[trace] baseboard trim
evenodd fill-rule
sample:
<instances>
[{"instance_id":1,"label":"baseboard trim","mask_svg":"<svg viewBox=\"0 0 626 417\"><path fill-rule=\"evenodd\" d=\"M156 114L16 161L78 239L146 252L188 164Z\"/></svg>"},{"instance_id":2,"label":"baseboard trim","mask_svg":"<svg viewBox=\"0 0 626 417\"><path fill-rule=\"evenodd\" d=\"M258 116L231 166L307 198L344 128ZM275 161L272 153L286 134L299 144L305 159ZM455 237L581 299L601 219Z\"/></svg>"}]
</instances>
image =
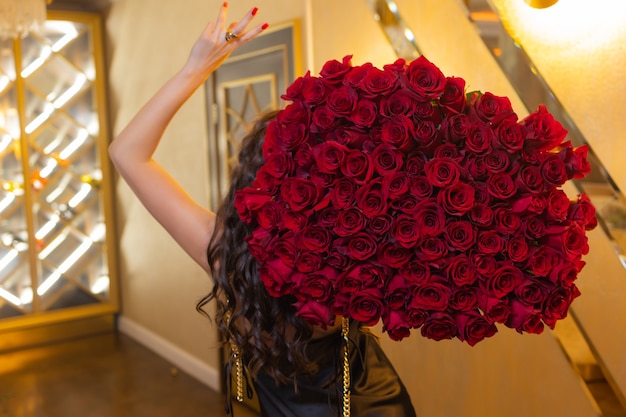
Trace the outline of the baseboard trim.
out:
<instances>
[{"instance_id":1,"label":"baseboard trim","mask_svg":"<svg viewBox=\"0 0 626 417\"><path fill-rule=\"evenodd\" d=\"M136 341L165 359L181 370L217 392L221 390L219 374L218 370L208 365L167 340L130 319L119 315L117 323L119 331Z\"/></svg>"}]
</instances>

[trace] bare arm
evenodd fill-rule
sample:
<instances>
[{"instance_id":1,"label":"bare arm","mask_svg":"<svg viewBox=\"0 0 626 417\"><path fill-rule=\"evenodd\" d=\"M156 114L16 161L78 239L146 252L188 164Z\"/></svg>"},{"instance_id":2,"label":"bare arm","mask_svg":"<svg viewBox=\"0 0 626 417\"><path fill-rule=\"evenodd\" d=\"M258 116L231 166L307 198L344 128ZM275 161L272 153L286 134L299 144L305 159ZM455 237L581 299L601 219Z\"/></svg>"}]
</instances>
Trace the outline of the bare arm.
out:
<instances>
[{"instance_id":1,"label":"bare arm","mask_svg":"<svg viewBox=\"0 0 626 417\"><path fill-rule=\"evenodd\" d=\"M227 3L223 4L216 22L210 22L194 45L186 63L173 77L168 80L142 108L110 145L109 154L116 168L143 204L154 217L189 255L206 270L210 270L206 258L206 250L215 225L215 217L213 213L196 203L152 157L166 128L179 109L203 83L206 79L230 54L234 49L257 36L266 28L267 24L256 27L246 33L246 28L256 13L256 7L247 13L240 22L229 27L231 32L241 35L237 39L225 41L225 26Z\"/></svg>"}]
</instances>

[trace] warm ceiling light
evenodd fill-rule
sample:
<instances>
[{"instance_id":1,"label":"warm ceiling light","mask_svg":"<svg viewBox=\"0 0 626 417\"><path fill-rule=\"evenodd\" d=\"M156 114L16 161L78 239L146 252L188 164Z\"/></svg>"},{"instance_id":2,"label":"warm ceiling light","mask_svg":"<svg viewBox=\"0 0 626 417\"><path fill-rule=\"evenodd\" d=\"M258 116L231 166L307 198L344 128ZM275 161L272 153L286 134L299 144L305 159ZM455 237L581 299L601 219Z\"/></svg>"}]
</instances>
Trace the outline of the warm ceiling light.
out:
<instances>
[{"instance_id":1,"label":"warm ceiling light","mask_svg":"<svg viewBox=\"0 0 626 417\"><path fill-rule=\"evenodd\" d=\"M0 39L15 39L25 37L30 31L38 28L46 19L46 0L0 0Z\"/></svg>"},{"instance_id":2,"label":"warm ceiling light","mask_svg":"<svg viewBox=\"0 0 626 417\"><path fill-rule=\"evenodd\" d=\"M524 2L531 6L531 7L540 9L547 8L553 5L559 1L557 0L524 0Z\"/></svg>"}]
</instances>

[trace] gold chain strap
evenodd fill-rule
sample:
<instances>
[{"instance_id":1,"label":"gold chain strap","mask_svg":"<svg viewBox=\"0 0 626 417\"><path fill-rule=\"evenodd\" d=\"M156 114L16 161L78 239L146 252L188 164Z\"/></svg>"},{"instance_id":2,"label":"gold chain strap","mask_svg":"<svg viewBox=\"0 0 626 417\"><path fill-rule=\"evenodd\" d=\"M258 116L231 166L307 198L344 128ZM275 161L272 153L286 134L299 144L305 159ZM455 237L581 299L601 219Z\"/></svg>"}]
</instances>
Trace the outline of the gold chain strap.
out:
<instances>
[{"instance_id":1,"label":"gold chain strap","mask_svg":"<svg viewBox=\"0 0 626 417\"><path fill-rule=\"evenodd\" d=\"M235 397L238 402L244 402L243 387L243 365L239 349L237 345L231 339L230 342L231 352L235 375ZM232 316L231 311L226 311L224 314L224 319L226 323L227 327L229 327ZM232 378L232 375L229 376Z\"/></svg>"},{"instance_id":2,"label":"gold chain strap","mask_svg":"<svg viewBox=\"0 0 626 417\"><path fill-rule=\"evenodd\" d=\"M350 370L349 341L348 337L349 331L349 319L343 316L342 321L342 335L344 347L343 352L343 398L342 417L350 417L351 400L350 395Z\"/></svg>"},{"instance_id":3,"label":"gold chain strap","mask_svg":"<svg viewBox=\"0 0 626 417\"><path fill-rule=\"evenodd\" d=\"M235 379L235 397L238 402L244 402L243 389L243 366L241 356L238 348L231 340L231 346L234 365Z\"/></svg>"}]
</instances>

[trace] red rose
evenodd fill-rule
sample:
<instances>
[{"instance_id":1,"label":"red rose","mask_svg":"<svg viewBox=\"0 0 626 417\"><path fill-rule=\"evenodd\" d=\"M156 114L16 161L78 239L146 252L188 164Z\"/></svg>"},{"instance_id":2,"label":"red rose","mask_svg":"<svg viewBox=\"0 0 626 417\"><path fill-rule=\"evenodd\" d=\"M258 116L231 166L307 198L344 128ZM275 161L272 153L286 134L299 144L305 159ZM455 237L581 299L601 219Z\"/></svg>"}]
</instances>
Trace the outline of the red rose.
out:
<instances>
[{"instance_id":1,"label":"red rose","mask_svg":"<svg viewBox=\"0 0 626 417\"><path fill-rule=\"evenodd\" d=\"M515 329L520 333L524 332L538 334L543 333L544 327L540 314L536 313L533 307L516 300L512 300L510 303L511 309L511 313L507 319L506 326Z\"/></svg>"},{"instance_id":2,"label":"red rose","mask_svg":"<svg viewBox=\"0 0 626 417\"><path fill-rule=\"evenodd\" d=\"M427 199L433 196L434 192L434 188L425 175L420 175L418 176L414 176L409 179L409 190L412 195L419 199Z\"/></svg>"},{"instance_id":3,"label":"red rose","mask_svg":"<svg viewBox=\"0 0 626 417\"><path fill-rule=\"evenodd\" d=\"M351 87L342 86L332 90L332 91L327 98L326 104L330 111L339 116L350 116L357 106L358 95Z\"/></svg>"},{"instance_id":4,"label":"red rose","mask_svg":"<svg viewBox=\"0 0 626 417\"><path fill-rule=\"evenodd\" d=\"M545 284L540 283L542 281L526 278L515 288L514 293L519 301L526 304L536 306L541 304L545 299L548 294L549 289Z\"/></svg>"},{"instance_id":5,"label":"red rose","mask_svg":"<svg viewBox=\"0 0 626 417\"><path fill-rule=\"evenodd\" d=\"M281 97L283 100L290 101L299 101L302 97L302 91L304 87L305 82L305 78L301 76L301 77L296 78L292 84L288 86L285 92ZM307 72L306 76L310 76L310 72Z\"/></svg>"},{"instance_id":6,"label":"red rose","mask_svg":"<svg viewBox=\"0 0 626 417\"><path fill-rule=\"evenodd\" d=\"M375 171L383 177L389 173L394 172L400 169L403 163L403 158L402 153L385 144L379 144L372 152L372 159Z\"/></svg>"},{"instance_id":7,"label":"red rose","mask_svg":"<svg viewBox=\"0 0 626 417\"><path fill-rule=\"evenodd\" d=\"M495 136L493 131L490 126L489 126L483 122L478 121L474 121L470 123L467 137L465 143L467 149L476 154L485 154L490 151L491 151Z\"/></svg>"},{"instance_id":8,"label":"red rose","mask_svg":"<svg viewBox=\"0 0 626 417\"><path fill-rule=\"evenodd\" d=\"M419 328L425 322L429 315L427 311L412 305L408 305L406 312L406 316L407 320L412 328Z\"/></svg>"},{"instance_id":9,"label":"red rose","mask_svg":"<svg viewBox=\"0 0 626 417\"><path fill-rule=\"evenodd\" d=\"M383 294L378 288L367 288L357 293L354 293L350 299L348 310L349 316L367 326L372 326L376 324L381 317L383 309Z\"/></svg>"},{"instance_id":10,"label":"red rose","mask_svg":"<svg viewBox=\"0 0 626 417\"><path fill-rule=\"evenodd\" d=\"M321 268L323 260L321 255L318 253L310 251L303 251L299 253L295 261L295 267L297 271L304 274L308 274L316 271Z\"/></svg>"},{"instance_id":11,"label":"red rose","mask_svg":"<svg viewBox=\"0 0 626 417\"><path fill-rule=\"evenodd\" d=\"M323 142L313 148L313 153L319 170L324 173L334 173L338 171L344 163L345 157L349 150L349 148L336 142Z\"/></svg>"},{"instance_id":12,"label":"red rose","mask_svg":"<svg viewBox=\"0 0 626 417\"><path fill-rule=\"evenodd\" d=\"M458 113L463 113L466 105L465 86L465 80L457 77L447 77L443 93L440 99L440 103L446 110Z\"/></svg>"},{"instance_id":13,"label":"red rose","mask_svg":"<svg viewBox=\"0 0 626 417\"><path fill-rule=\"evenodd\" d=\"M408 284L404 278L400 275L396 275L390 280L386 290L386 294L385 299L386 305L388 309L399 310L404 310L406 303L409 298L409 288Z\"/></svg>"},{"instance_id":14,"label":"red rose","mask_svg":"<svg viewBox=\"0 0 626 417\"><path fill-rule=\"evenodd\" d=\"M468 184L463 182L459 182L441 190L437 196L437 200L445 212L453 216L462 216L473 208L475 201L474 194L475 188Z\"/></svg>"},{"instance_id":15,"label":"red rose","mask_svg":"<svg viewBox=\"0 0 626 417\"><path fill-rule=\"evenodd\" d=\"M525 166L519 170L515 180L515 183L518 189L522 192L527 191L534 194L540 193L544 190L545 184L543 177L541 173L540 169L534 166Z\"/></svg>"},{"instance_id":16,"label":"red rose","mask_svg":"<svg viewBox=\"0 0 626 417\"><path fill-rule=\"evenodd\" d=\"M350 120L358 127L366 128L370 128L374 123L378 114L378 109L375 102L367 100L359 100L354 111L350 117Z\"/></svg>"},{"instance_id":17,"label":"red rose","mask_svg":"<svg viewBox=\"0 0 626 417\"><path fill-rule=\"evenodd\" d=\"M422 55L411 62L405 72L407 88L422 99L427 100L438 98L445 91L446 83L446 79L442 72L438 68Z\"/></svg>"},{"instance_id":18,"label":"red rose","mask_svg":"<svg viewBox=\"0 0 626 417\"><path fill-rule=\"evenodd\" d=\"M360 88L361 83L363 79L374 66L368 62L361 65L352 67L346 74L342 81L343 84L349 86L353 88Z\"/></svg>"},{"instance_id":19,"label":"red rose","mask_svg":"<svg viewBox=\"0 0 626 417\"><path fill-rule=\"evenodd\" d=\"M265 229L261 228L256 228L250 235L245 238L250 254L256 258L261 263L267 262L271 257L270 253L271 253L275 244L275 236Z\"/></svg>"},{"instance_id":20,"label":"red rose","mask_svg":"<svg viewBox=\"0 0 626 417\"><path fill-rule=\"evenodd\" d=\"M318 105L324 102L327 95L329 91L327 84L321 79L316 77L312 77L307 73L304 77L303 81L302 94L304 99L307 104L312 105Z\"/></svg>"},{"instance_id":21,"label":"red rose","mask_svg":"<svg viewBox=\"0 0 626 417\"><path fill-rule=\"evenodd\" d=\"M564 260L557 266L552 270L548 278L554 283L566 287L570 287L574 282L577 278L577 274L581 271L585 264L585 262L579 259L573 260Z\"/></svg>"},{"instance_id":22,"label":"red rose","mask_svg":"<svg viewBox=\"0 0 626 417\"><path fill-rule=\"evenodd\" d=\"M409 261L411 257L411 254L409 250L403 247L397 245L389 241L386 241L378 246L377 257L378 261L382 264L386 265L392 268L401 268L405 266Z\"/></svg>"},{"instance_id":23,"label":"red rose","mask_svg":"<svg viewBox=\"0 0 626 417\"><path fill-rule=\"evenodd\" d=\"M414 104L415 100L406 90L398 90L387 96L383 96L380 103L380 113L384 116L390 118L400 115L403 115L409 117L414 113L415 106Z\"/></svg>"},{"instance_id":24,"label":"red rose","mask_svg":"<svg viewBox=\"0 0 626 417\"><path fill-rule=\"evenodd\" d=\"M496 231L504 235L509 235L516 234L521 227L522 223L520 215L507 208L500 208L495 211L496 225Z\"/></svg>"},{"instance_id":25,"label":"red rose","mask_svg":"<svg viewBox=\"0 0 626 417\"><path fill-rule=\"evenodd\" d=\"M410 141L415 135L414 128L412 120L407 117L402 115L399 115L383 123L380 136L383 143L385 143L394 149L405 150L410 146Z\"/></svg>"},{"instance_id":26,"label":"red rose","mask_svg":"<svg viewBox=\"0 0 626 417\"><path fill-rule=\"evenodd\" d=\"M280 112L276 116L276 121L270 121L270 123L275 123L279 125L283 128L287 126L292 124L301 125L307 125L310 118L309 109L300 101L295 101L288 105ZM290 138L280 138L286 140L290 140Z\"/></svg>"},{"instance_id":27,"label":"red rose","mask_svg":"<svg viewBox=\"0 0 626 417\"><path fill-rule=\"evenodd\" d=\"M293 279L293 283L295 286L295 292L299 295L298 299L312 299L319 302L324 302L330 299L333 294L333 284L339 274L334 268L327 266L318 271L311 271L307 273L294 274Z\"/></svg>"},{"instance_id":28,"label":"red rose","mask_svg":"<svg viewBox=\"0 0 626 417\"><path fill-rule=\"evenodd\" d=\"M394 210L400 213L411 215L415 213L419 204L419 200L415 196L409 195L404 195L401 197L397 197L393 202L390 207Z\"/></svg>"},{"instance_id":29,"label":"red rose","mask_svg":"<svg viewBox=\"0 0 626 417\"><path fill-rule=\"evenodd\" d=\"M477 248L480 253L493 255L501 253L504 248L505 243L504 240L499 233L491 230L485 230L479 232L477 238Z\"/></svg>"},{"instance_id":30,"label":"red rose","mask_svg":"<svg viewBox=\"0 0 626 417\"><path fill-rule=\"evenodd\" d=\"M440 238L436 237L425 237L424 239L420 240L417 249L417 256L421 259L431 261L436 261L441 259L447 255L449 251L445 244Z\"/></svg>"},{"instance_id":31,"label":"red rose","mask_svg":"<svg viewBox=\"0 0 626 417\"><path fill-rule=\"evenodd\" d=\"M523 148L524 142L524 132L522 126L514 120L503 120L497 127L495 131L495 138L500 147L510 153L514 153L519 151Z\"/></svg>"},{"instance_id":32,"label":"red rose","mask_svg":"<svg viewBox=\"0 0 626 417\"><path fill-rule=\"evenodd\" d=\"M369 259L376 253L377 247L376 241L374 237L364 232L362 232L348 237L344 238L344 243L346 254L351 258L358 261L363 261Z\"/></svg>"},{"instance_id":33,"label":"red rose","mask_svg":"<svg viewBox=\"0 0 626 417\"><path fill-rule=\"evenodd\" d=\"M409 190L410 182L409 178L405 172L397 172L391 173L383 178L382 186L388 190L388 194L389 198L395 200L404 197Z\"/></svg>"},{"instance_id":34,"label":"red rose","mask_svg":"<svg viewBox=\"0 0 626 417\"><path fill-rule=\"evenodd\" d=\"M407 282L418 284L428 281L430 278L430 269L427 263L412 259L413 260L409 260L408 264L401 268L399 272Z\"/></svg>"},{"instance_id":35,"label":"red rose","mask_svg":"<svg viewBox=\"0 0 626 417\"><path fill-rule=\"evenodd\" d=\"M482 121L490 123L495 126L505 120L516 121L517 117L512 108L510 100L506 97L496 96L488 91L483 94L475 93L470 97L471 110L471 114L475 114Z\"/></svg>"},{"instance_id":36,"label":"red rose","mask_svg":"<svg viewBox=\"0 0 626 417\"><path fill-rule=\"evenodd\" d=\"M557 235L550 236L548 242L552 247L560 249L569 259L573 259L588 254L589 250L588 239L583 228L578 223L573 223L565 229L564 233Z\"/></svg>"},{"instance_id":37,"label":"red rose","mask_svg":"<svg viewBox=\"0 0 626 417\"><path fill-rule=\"evenodd\" d=\"M261 227L270 230L275 229L280 223L282 219L282 210L278 203L272 200L266 202L258 212L258 222Z\"/></svg>"},{"instance_id":38,"label":"red rose","mask_svg":"<svg viewBox=\"0 0 626 417\"><path fill-rule=\"evenodd\" d=\"M426 319L421 328L421 335L428 338L438 341L446 339L450 339L458 335L458 332L456 324L453 318L448 314L444 312L437 312L429 315Z\"/></svg>"},{"instance_id":39,"label":"red rose","mask_svg":"<svg viewBox=\"0 0 626 417\"><path fill-rule=\"evenodd\" d=\"M356 183L350 178L343 177L345 178L340 178L335 181L330 188L329 192L333 206L339 209L344 208L350 207L354 203L357 187Z\"/></svg>"},{"instance_id":40,"label":"red rose","mask_svg":"<svg viewBox=\"0 0 626 417\"><path fill-rule=\"evenodd\" d=\"M455 317L458 330L457 338L462 341L466 341L471 346L472 346L484 339L492 336L497 332L497 328L493 323L489 323L484 317L477 313L473 313L467 312L468 313L459 314Z\"/></svg>"},{"instance_id":41,"label":"red rose","mask_svg":"<svg viewBox=\"0 0 626 417\"><path fill-rule=\"evenodd\" d=\"M565 163L568 178L580 179L586 177L591 171L591 167L587 158L588 154L589 146L586 144L574 149L567 149L564 161Z\"/></svg>"},{"instance_id":42,"label":"red rose","mask_svg":"<svg viewBox=\"0 0 626 417\"><path fill-rule=\"evenodd\" d=\"M486 227L492 225L494 221L494 213L492 209L486 205L481 204L477 204L471 209L469 213L470 219L472 223L478 226Z\"/></svg>"},{"instance_id":43,"label":"red rose","mask_svg":"<svg viewBox=\"0 0 626 417\"><path fill-rule=\"evenodd\" d=\"M546 227L545 221L538 217L530 217L525 219L523 223L522 228L524 231L526 236L532 239L539 239L545 235L547 226Z\"/></svg>"},{"instance_id":44,"label":"red rose","mask_svg":"<svg viewBox=\"0 0 626 417\"><path fill-rule=\"evenodd\" d=\"M332 230L338 236L344 237L356 234L364 229L367 222L365 217L359 209L352 207L338 213L338 216L335 224Z\"/></svg>"},{"instance_id":45,"label":"red rose","mask_svg":"<svg viewBox=\"0 0 626 417\"><path fill-rule=\"evenodd\" d=\"M507 322L512 311L509 305L506 301L501 300L500 298L483 296L481 297L480 306L481 310L484 311L486 320L491 323L505 323Z\"/></svg>"},{"instance_id":46,"label":"red rose","mask_svg":"<svg viewBox=\"0 0 626 417\"><path fill-rule=\"evenodd\" d=\"M447 242L450 247L461 251L466 251L473 247L476 242L476 230L472 225L472 224L466 221L458 221L454 222L447 223L444 234Z\"/></svg>"},{"instance_id":47,"label":"red rose","mask_svg":"<svg viewBox=\"0 0 626 417\"><path fill-rule=\"evenodd\" d=\"M444 211L439 206L435 199L425 199L420 202L414 216L418 222L419 232L425 236L437 236L443 232L446 220Z\"/></svg>"},{"instance_id":48,"label":"red rose","mask_svg":"<svg viewBox=\"0 0 626 417\"><path fill-rule=\"evenodd\" d=\"M477 279L475 268L469 258L464 254L460 254L446 260L445 268L446 274L454 283L456 285L460 287L472 285Z\"/></svg>"},{"instance_id":49,"label":"red rose","mask_svg":"<svg viewBox=\"0 0 626 417\"><path fill-rule=\"evenodd\" d=\"M414 302L422 308L426 310L445 311L449 304L450 298L452 292L445 279L440 277L432 277L429 281L421 284L415 288L413 295Z\"/></svg>"},{"instance_id":50,"label":"red rose","mask_svg":"<svg viewBox=\"0 0 626 417\"><path fill-rule=\"evenodd\" d=\"M297 213L291 210L282 210L282 221L285 228L292 231L297 231L301 230L304 226L306 224L307 220L306 216L301 213Z\"/></svg>"},{"instance_id":51,"label":"red rose","mask_svg":"<svg viewBox=\"0 0 626 417\"><path fill-rule=\"evenodd\" d=\"M401 214L394 219L391 229L391 235L403 248L414 248L420 238L420 234L419 225L416 219L407 215Z\"/></svg>"},{"instance_id":52,"label":"red rose","mask_svg":"<svg viewBox=\"0 0 626 417\"><path fill-rule=\"evenodd\" d=\"M308 143L304 143L299 146L294 154L293 158L296 165L300 168L305 168L305 169L309 167L313 164L314 160L313 151L311 145Z\"/></svg>"},{"instance_id":53,"label":"red rose","mask_svg":"<svg viewBox=\"0 0 626 417\"><path fill-rule=\"evenodd\" d=\"M484 180L487 176L489 172L488 172L486 164L484 162L483 156L468 153L462 166L466 169L472 179L480 181Z\"/></svg>"},{"instance_id":54,"label":"red rose","mask_svg":"<svg viewBox=\"0 0 626 417\"><path fill-rule=\"evenodd\" d=\"M294 170L295 166L294 162L290 155L286 154L278 154L273 156L268 160L266 160L264 165L260 168L275 178L282 178L292 174Z\"/></svg>"},{"instance_id":55,"label":"red rose","mask_svg":"<svg viewBox=\"0 0 626 417\"><path fill-rule=\"evenodd\" d=\"M551 221L552 220L561 221L566 219L569 209L570 205L570 201L567 195L564 191L557 189L552 189L549 193L547 197L547 208L546 213Z\"/></svg>"},{"instance_id":56,"label":"red rose","mask_svg":"<svg viewBox=\"0 0 626 417\"><path fill-rule=\"evenodd\" d=\"M497 173L490 176L487 182L487 189L489 193L494 197L500 199L506 199L511 197L515 194L517 190L514 182L511 177L506 173Z\"/></svg>"},{"instance_id":57,"label":"red rose","mask_svg":"<svg viewBox=\"0 0 626 417\"><path fill-rule=\"evenodd\" d=\"M482 253L472 253L470 257L473 265L477 272L484 276L491 276L499 266L494 256Z\"/></svg>"},{"instance_id":58,"label":"red rose","mask_svg":"<svg viewBox=\"0 0 626 417\"><path fill-rule=\"evenodd\" d=\"M469 287L461 287L455 289L450 299L450 308L457 311L473 311L477 307L478 303L478 298L474 289Z\"/></svg>"},{"instance_id":59,"label":"red rose","mask_svg":"<svg viewBox=\"0 0 626 417\"><path fill-rule=\"evenodd\" d=\"M367 72L360 85L363 91L363 97L370 98L375 98L388 95L398 87L398 72L381 70L374 67Z\"/></svg>"},{"instance_id":60,"label":"red rose","mask_svg":"<svg viewBox=\"0 0 626 417\"><path fill-rule=\"evenodd\" d=\"M304 319L312 325L321 327L325 329L333 323L335 316L327 305L319 303L313 300L299 300L293 305L296 309L296 315Z\"/></svg>"},{"instance_id":61,"label":"red rose","mask_svg":"<svg viewBox=\"0 0 626 417\"><path fill-rule=\"evenodd\" d=\"M529 265L527 266L534 275L540 277L545 277L549 275L551 270L559 263L559 252L555 251L554 249L547 246L540 246L533 251L529 260Z\"/></svg>"},{"instance_id":62,"label":"red rose","mask_svg":"<svg viewBox=\"0 0 626 417\"><path fill-rule=\"evenodd\" d=\"M543 321L552 329L554 329L556 321L564 318L567 316L569 308L574 299L580 295L578 288L574 285L573 285L568 288L556 287L546 298L543 310L544 314Z\"/></svg>"},{"instance_id":63,"label":"red rose","mask_svg":"<svg viewBox=\"0 0 626 417\"><path fill-rule=\"evenodd\" d=\"M367 182L371 179L374 172L374 167L372 163L370 155L356 149L350 149L346 155L344 163L341 166L341 171L344 175L353 179L356 184L363 184Z\"/></svg>"},{"instance_id":64,"label":"red rose","mask_svg":"<svg viewBox=\"0 0 626 417\"><path fill-rule=\"evenodd\" d=\"M465 114L456 114L454 115L450 115L443 120L440 129L441 135L449 142L459 144L466 139L469 133L471 124L469 116Z\"/></svg>"},{"instance_id":65,"label":"red rose","mask_svg":"<svg viewBox=\"0 0 626 417\"><path fill-rule=\"evenodd\" d=\"M320 191L316 185L310 181L302 178L289 177L284 180L280 189L281 196L293 211L299 212L307 209L311 209L319 200L320 196Z\"/></svg>"},{"instance_id":66,"label":"red rose","mask_svg":"<svg viewBox=\"0 0 626 417\"><path fill-rule=\"evenodd\" d=\"M432 121L426 120L419 120L415 123L414 134L413 139L419 146L425 150L431 150L442 142L436 125Z\"/></svg>"},{"instance_id":67,"label":"red rose","mask_svg":"<svg viewBox=\"0 0 626 417\"><path fill-rule=\"evenodd\" d=\"M383 315L383 324L384 322L383 331L387 332L392 340L398 341L410 335L410 325L406 316L404 312L386 309Z\"/></svg>"},{"instance_id":68,"label":"red rose","mask_svg":"<svg viewBox=\"0 0 626 417\"><path fill-rule=\"evenodd\" d=\"M545 183L549 185L554 187L558 187L564 184L568 179L565 163L559 158L557 154L549 154L544 160L541 166L540 171Z\"/></svg>"},{"instance_id":69,"label":"red rose","mask_svg":"<svg viewBox=\"0 0 626 417\"><path fill-rule=\"evenodd\" d=\"M295 267L295 260L297 251L293 240L287 237L289 235L285 234L281 239L277 241L274 247L274 254L287 266L291 268ZM293 233L290 234L293 236Z\"/></svg>"},{"instance_id":70,"label":"red rose","mask_svg":"<svg viewBox=\"0 0 626 417\"><path fill-rule=\"evenodd\" d=\"M525 133L525 147L541 150L548 150L553 148L559 144L565 139L567 132L558 121L557 122L544 105L539 105L538 109L525 118L521 123Z\"/></svg>"},{"instance_id":71,"label":"red rose","mask_svg":"<svg viewBox=\"0 0 626 417\"><path fill-rule=\"evenodd\" d=\"M352 55L347 55L342 59L342 63L336 60L330 60L325 63L322 68L320 72L320 76L327 82L332 84L341 82L345 75L349 73L352 69L351 62Z\"/></svg>"},{"instance_id":72,"label":"red rose","mask_svg":"<svg viewBox=\"0 0 626 417\"><path fill-rule=\"evenodd\" d=\"M355 197L357 206L361 209L366 216L373 217L385 213L388 207L387 192L382 186L382 182L379 178L369 183L362 185L360 189L356 193Z\"/></svg>"},{"instance_id":73,"label":"red rose","mask_svg":"<svg viewBox=\"0 0 626 417\"><path fill-rule=\"evenodd\" d=\"M233 203L242 221L250 225L256 212L261 209L269 200L270 202L272 198L264 192L249 188L235 191L234 203Z\"/></svg>"},{"instance_id":74,"label":"red rose","mask_svg":"<svg viewBox=\"0 0 626 417\"><path fill-rule=\"evenodd\" d=\"M317 219L317 225L324 228L332 228L337 222L339 215L339 211L333 208L327 207L318 212Z\"/></svg>"},{"instance_id":75,"label":"red rose","mask_svg":"<svg viewBox=\"0 0 626 417\"><path fill-rule=\"evenodd\" d=\"M327 252L332 242L330 234L327 229L313 225L305 226L297 236L297 246L304 250L309 250L318 253L322 253Z\"/></svg>"},{"instance_id":76,"label":"red rose","mask_svg":"<svg viewBox=\"0 0 626 417\"><path fill-rule=\"evenodd\" d=\"M326 257L326 263L330 266L338 270L346 270L351 262L350 258L346 256L343 252L343 248L338 245L333 245L330 249Z\"/></svg>"},{"instance_id":77,"label":"red rose","mask_svg":"<svg viewBox=\"0 0 626 417\"><path fill-rule=\"evenodd\" d=\"M432 159L425 163L424 168L428 180L433 186L440 187L449 187L458 184L461 176L461 168L457 162L451 159Z\"/></svg>"},{"instance_id":78,"label":"red rose","mask_svg":"<svg viewBox=\"0 0 626 417\"><path fill-rule=\"evenodd\" d=\"M377 235L382 236L390 230L393 219L391 215L385 214L380 215L376 216L370 218L368 224L368 230L373 233Z\"/></svg>"},{"instance_id":79,"label":"red rose","mask_svg":"<svg viewBox=\"0 0 626 417\"><path fill-rule=\"evenodd\" d=\"M514 262L527 262L529 255L529 247L526 239L520 236L513 236L507 241L506 246L506 251L509 258Z\"/></svg>"},{"instance_id":80,"label":"red rose","mask_svg":"<svg viewBox=\"0 0 626 417\"><path fill-rule=\"evenodd\" d=\"M511 293L523 280L523 274L518 268L511 264L505 263L496 269L491 277L488 277L487 285L492 294L497 297L501 298Z\"/></svg>"},{"instance_id":81,"label":"red rose","mask_svg":"<svg viewBox=\"0 0 626 417\"><path fill-rule=\"evenodd\" d=\"M579 196L577 201L570 204L568 211L568 217L570 220L578 222L586 230L591 230L597 226L596 209L591 203L589 198L585 193Z\"/></svg>"},{"instance_id":82,"label":"red rose","mask_svg":"<svg viewBox=\"0 0 626 417\"><path fill-rule=\"evenodd\" d=\"M327 140L333 140L344 145L354 148L362 148L364 143L369 140L369 135L366 131L362 131L357 127L353 127L340 125L330 132L327 132Z\"/></svg>"},{"instance_id":83,"label":"red rose","mask_svg":"<svg viewBox=\"0 0 626 417\"><path fill-rule=\"evenodd\" d=\"M509 168L510 162L509 155L505 152L500 150L494 149L483 157L484 164L485 163L486 170L492 173L500 173L505 172Z\"/></svg>"},{"instance_id":84,"label":"red rose","mask_svg":"<svg viewBox=\"0 0 626 417\"><path fill-rule=\"evenodd\" d=\"M326 106L318 106L313 113L312 122L310 126L310 133L327 132L332 130L338 125L339 121L335 113L330 109Z\"/></svg>"},{"instance_id":85,"label":"red rose","mask_svg":"<svg viewBox=\"0 0 626 417\"><path fill-rule=\"evenodd\" d=\"M275 297L279 297L288 294L291 286L291 277L294 272L292 268L284 264L281 259L276 258L276 259L259 266L258 269L259 278L263 283L269 295Z\"/></svg>"}]
</instances>

